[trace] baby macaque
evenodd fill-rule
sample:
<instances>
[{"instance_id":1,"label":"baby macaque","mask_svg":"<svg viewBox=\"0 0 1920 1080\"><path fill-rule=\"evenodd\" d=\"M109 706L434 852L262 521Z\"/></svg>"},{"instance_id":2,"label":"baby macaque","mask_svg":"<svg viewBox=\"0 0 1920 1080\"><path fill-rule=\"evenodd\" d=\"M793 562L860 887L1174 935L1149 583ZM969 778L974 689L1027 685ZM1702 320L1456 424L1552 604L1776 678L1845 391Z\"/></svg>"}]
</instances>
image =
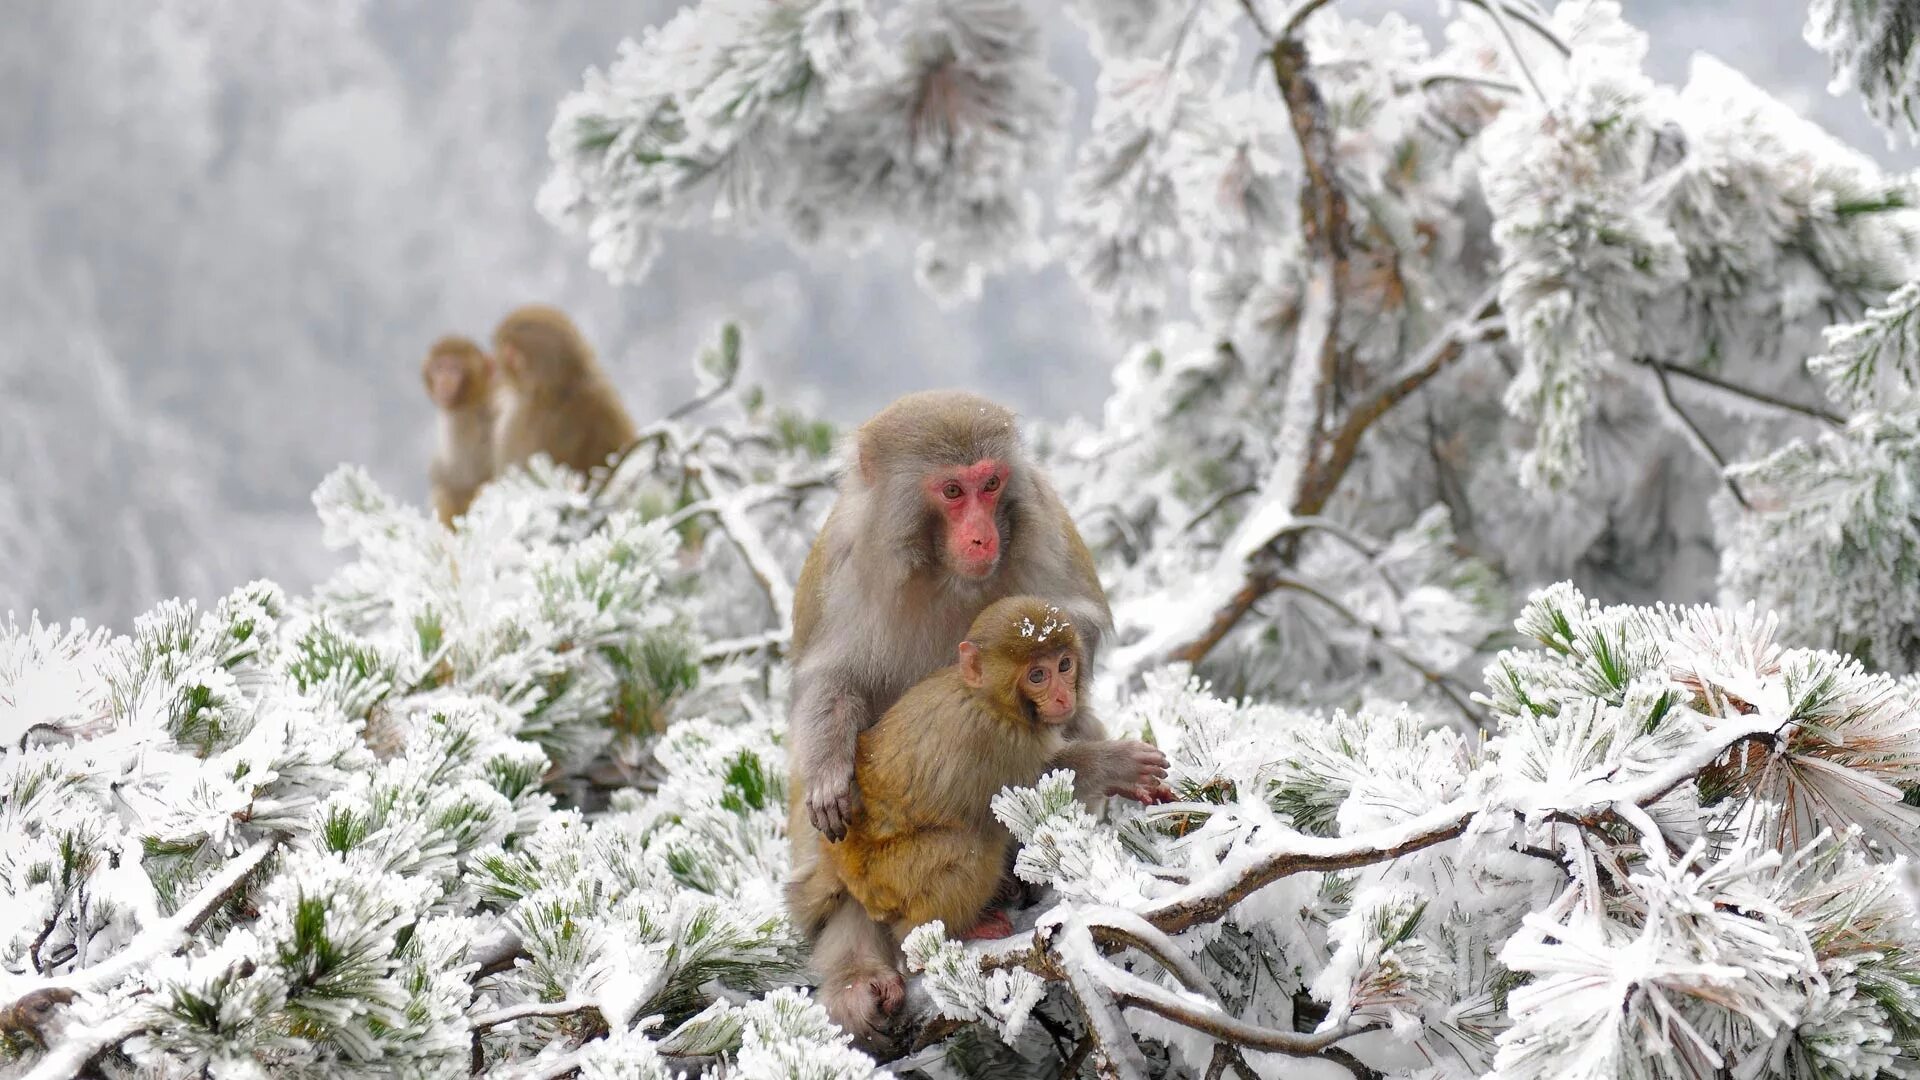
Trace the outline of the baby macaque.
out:
<instances>
[{"instance_id":1,"label":"baby macaque","mask_svg":"<svg viewBox=\"0 0 1920 1080\"><path fill-rule=\"evenodd\" d=\"M421 373L429 396L439 412L439 442L429 468L431 496L437 516L444 526L466 512L479 488L492 478L495 413L492 361L475 342L465 337L449 335L432 344Z\"/></svg>"},{"instance_id":2,"label":"baby macaque","mask_svg":"<svg viewBox=\"0 0 1920 1080\"><path fill-rule=\"evenodd\" d=\"M817 941L815 953L823 1003L836 1022L864 1039L875 1036L882 1015L895 1013L904 997L898 944L914 927L938 919L962 939L1006 937L1013 929L1004 911L988 910L1002 878L1012 837L991 813L990 801L1004 786L1032 784L1055 765L1085 769L1075 788L1085 798L1120 789L1148 801L1163 793L1168 760L1155 748L1138 740L1065 740L1064 731L1080 714L1084 644L1059 608L1031 596L996 601L978 616L958 648L958 662L915 685L856 743L856 775L862 796L839 843L816 833L817 855L803 866L789 893L796 920Z\"/></svg>"}]
</instances>

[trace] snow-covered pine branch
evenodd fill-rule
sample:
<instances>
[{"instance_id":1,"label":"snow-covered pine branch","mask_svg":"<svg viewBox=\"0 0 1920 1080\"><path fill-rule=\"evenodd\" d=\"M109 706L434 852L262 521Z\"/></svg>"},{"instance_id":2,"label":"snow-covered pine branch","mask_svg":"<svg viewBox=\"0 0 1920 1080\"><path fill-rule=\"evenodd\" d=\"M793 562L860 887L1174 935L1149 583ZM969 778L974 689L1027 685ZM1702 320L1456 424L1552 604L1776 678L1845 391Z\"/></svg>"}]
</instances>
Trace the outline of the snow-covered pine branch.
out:
<instances>
[{"instance_id":1,"label":"snow-covered pine branch","mask_svg":"<svg viewBox=\"0 0 1920 1080\"><path fill-rule=\"evenodd\" d=\"M1920 708L1911 689L1834 655L1778 647L1772 618L1707 608L1603 608L1563 585L1536 594L1515 627L1536 641L1490 666L1484 701L1504 722L1499 735L1479 749L1400 710L1323 718L1215 700L1197 683L1160 677L1125 709L1121 727L1150 727L1172 758L1181 802L1099 823L1073 801L1068 776L1000 796L995 811L1023 842L1018 872L1053 887L1058 905L1011 945L954 946L923 929L911 947L943 1011L1019 1033L1038 988L1007 994L1018 978L1071 981L1073 999L1115 1010L1112 1024L1090 1017L1088 1029L1123 1074L1135 1048L1105 1045L1117 1037L1159 1044L1178 1075L1201 1075L1221 1041L1252 1051L1311 1056L1333 1045L1374 1069L1439 1077L1553 1077L1577 1061L1592 1076L1679 1074L1704 1062L1765 1076L1776 1060L1913 1062L1911 947L1919 933L1901 865L1886 860L1920 838L1920 814L1900 797L1920 779Z\"/></svg>"}]
</instances>

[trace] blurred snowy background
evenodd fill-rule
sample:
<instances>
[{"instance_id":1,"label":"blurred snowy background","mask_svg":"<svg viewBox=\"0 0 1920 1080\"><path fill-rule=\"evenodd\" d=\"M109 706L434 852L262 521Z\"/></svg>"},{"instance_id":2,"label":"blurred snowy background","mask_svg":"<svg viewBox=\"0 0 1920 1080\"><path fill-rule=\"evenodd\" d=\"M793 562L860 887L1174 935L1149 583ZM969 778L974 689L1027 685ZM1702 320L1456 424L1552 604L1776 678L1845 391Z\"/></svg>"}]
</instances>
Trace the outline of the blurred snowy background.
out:
<instances>
[{"instance_id":1,"label":"blurred snowy background","mask_svg":"<svg viewBox=\"0 0 1920 1080\"><path fill-rule=\"evenodd\" d=\"M976 388L1039 418L1098 411L1116 353L1059 267L991 278L979 303L945 310L914 284L908 245L859 259L799 257L777 242L681 237L640 287L616 288L587 266L585 251L533 211L555 104L618 44L679 6L662 0L245 3L234 0L0 0L0 297L0 607L119 625L163 595L208 597L259 574L302 592L333 564L313 525L308 493L334 463L359 461L386 487L423 501L432 427L417 368L427 343L444 331L483 336L507 308L530 299L559 303L577 317L643 424L689 392L688 359L726 316L742 321L756 372L779 397L851 423L907 389L944 384ZM1805 6L1791 0L1626 0L1626 17L1652 35L1651 75L1679 83L1694 51L1715 53L1847 141L1904 170L1920 158L1890 149L1854 99L1827 96L1825 62L1799 37ZM1078 31L1060 17L1051 27L1056 69L1078 84L1077 122L1085 128L1092 68ZM1439 5L1368 0L1342 5L1352 17L1394 10L1431 22Z\"/></svg>"}]
</instances>

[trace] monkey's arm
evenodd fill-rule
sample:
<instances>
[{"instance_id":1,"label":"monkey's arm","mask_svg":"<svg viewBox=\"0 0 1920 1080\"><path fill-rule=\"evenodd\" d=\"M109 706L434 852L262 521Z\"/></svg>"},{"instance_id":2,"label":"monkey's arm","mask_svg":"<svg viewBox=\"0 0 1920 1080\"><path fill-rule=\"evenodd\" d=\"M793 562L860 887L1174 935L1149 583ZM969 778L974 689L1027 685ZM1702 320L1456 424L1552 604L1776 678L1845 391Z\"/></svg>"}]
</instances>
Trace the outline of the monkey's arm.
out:
<instances>
[{"instance_id":1,"label":"monkey's arm","mask_svg":"<svg viewBox=\"0 0 1920 1080\"><path fill-rule=\"evenodd\" d=\"M790 723L793 759L805 791L804 802L810 824L831 842L845 838L857 796L854 772L857 737L868 721L868 705L845 674L825 665L795 674L796 689Z\"/></svg>"},{"instance_id":2,"label":"monkey's arm","mask_svg":"<svg viewBox=\"0 0 1920 1080\"><path fill-rule=\"evenodd\" d=\"M1075 797L1085 803L1112 794L1144 802L1160 801L1166 797L1165 779L1168 774L1168 761L1163 753L1151 745L1139 740L1116 740L1101 739L1069 741L1050 761L1049 768L1071 768L1075 774Z\"/></svg>"}]
</instances>

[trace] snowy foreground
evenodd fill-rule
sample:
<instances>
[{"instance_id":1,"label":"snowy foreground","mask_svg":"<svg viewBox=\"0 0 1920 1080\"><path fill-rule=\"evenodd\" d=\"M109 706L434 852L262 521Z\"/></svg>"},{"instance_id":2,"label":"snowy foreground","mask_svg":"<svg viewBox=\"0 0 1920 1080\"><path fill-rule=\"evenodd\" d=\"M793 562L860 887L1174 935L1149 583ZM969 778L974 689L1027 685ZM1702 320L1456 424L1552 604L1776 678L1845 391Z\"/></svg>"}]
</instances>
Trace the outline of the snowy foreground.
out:
<instances>
[{"instance_id":1,"label":"snowy foreground","mask_svg":"<svg viewBox=\"0 0 1920 1080\"><path fill-rule=\"evenodd\" d=\"M874 1075L797 985L803 956L783 913L782 670L758 652L721 664L699 630L676 533L553 474L496 485L452 534L343 469L316 496L330 539L355 549L354 562L306 599L257 582L205 611L164 603L124 637L28 622L0 637L0 877L9 1069L32 1077L107 1076L652 1076L717 1067L742 1077ZM961 948L929 926L908 947L939 1016L895 1074L1055 1076L1063 1057L1121 1076L1218 1074L1210 1065L1243 1061L1258 1075L1298 1075L1285 1055L1320 1056L1319 1076L1370 1068L1419 1076L1868 1076L1920 1070L1920 934L1901 854L1920 834L1901 790L1920 783L1920 689L1833 654L1777 646L1771 619L1747 610L1600 608L1563 585L1536 593L1516 625L1530 643L1498 655L1476 700L1497 723L1484 740L1397 705L1326 716L1220 700L1175 670L1152 675L1112 719L1168 749L1181 802L1090 818L1059 776L999 797L995 809L1023 841L1019 873L1053 888L1030 936ZM591 814L559 808L542 784L639 740L670 715L651 780Z\"/></svg>"},{"instance_id":2,"label":"snowy foreground","mask_svg":"<svg viewBox=\"0 0 1920 1080\"><path fill-rule=\"evenodd\" d=\"M163 603L124 635L9 616L0 651L0 1074L47 1078L843 1076L1601 1078L1920 1078L1920 934L1908 858L1920 833L1920 567L1920 181L1888 174L1709 57L1676 89L1645 73L1646 41L1608 1L1462 0L1437 47L1403 18L1353 22L1333 2L1071 3L1101 70L1092 123L1051 216L1038 213L1040 183L1066 136L1066 96L1021 0L701 0L620 51L559 106L541 205L614 278L641 277L667 232L707 225L849 250L895 232L915 238L922 284L961 297L1012 261L1056 259L1129 342L1101 421L1026 432L1099 562L1117 630L1096 695L1109 726L1164 748L1178 802L1087 812L1060 775L996 798L1041 897L1010 940L959 947L930 925L908 941L917 1014L904 1057L879 1065L832 1028L805 989L803 948L783 914L785 644L797 567L831 499L833 429L742 386L738 331L698 360L699 393L589 480L541 466L494 481L452 532L343 467L315 495L325 539L349 561L308 597L255 582L207 608ZM1897 2L1815 0L1807 36L1890 132L1920 135L1920 27ZM1560 580L1612 597L1727 597L1728 607L1605 607Z\"/></svg>"}]
</instances>

